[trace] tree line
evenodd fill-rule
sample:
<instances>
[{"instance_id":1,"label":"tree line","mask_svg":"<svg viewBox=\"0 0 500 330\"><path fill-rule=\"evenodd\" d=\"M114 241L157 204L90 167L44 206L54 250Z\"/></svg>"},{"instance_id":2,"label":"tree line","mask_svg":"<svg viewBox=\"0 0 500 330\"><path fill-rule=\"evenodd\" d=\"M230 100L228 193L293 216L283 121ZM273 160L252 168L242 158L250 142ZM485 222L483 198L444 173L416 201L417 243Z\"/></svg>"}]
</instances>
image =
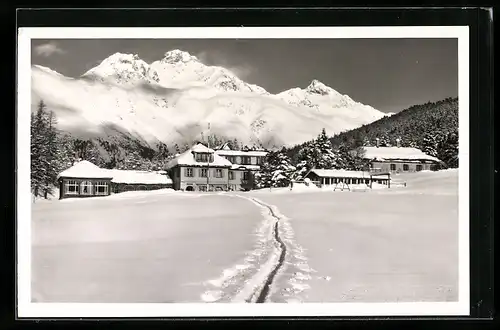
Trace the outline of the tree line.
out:
<instances>
[{"instance_id":1,"label":"tree line","mask_svg":"<svg viewBox=\"0 0 500 330\"><path fill-rule=\"evenodd\" d=\"M413 106L389 117L385 117L370 124L329 137L324 128L316 138L290 148L283 148L269 152L267 159L253 178L257 187L286 186L293 180L302 180L312 168L332 169L362 170L367 168L368 163L363 157L363 146L374 146L378 137L379 146L394 146L399 138L401 146L418 148L428 154L444 161L447 167L454 168L458 167L458 98L448 98L442 101ZM167 162L177 155L189 149L194 141L182 143L175 143L169 147L164 142L159 142L153 147L142 144L135 138L123 134L105 139L101 138L81 139L60 131L56 128L57 118L41 100L36 111L31 114L31 186L34 196L47 198L57 184L57 174L81 160L87 160L102 168L112 168L130 170L163 170ZM221 146L227 143L232 150L250 150L260 146L246 146L235 138L228 138L213 134L206 136L202 136L200 141L211 146Z\"/></svg>"}]
</instances>

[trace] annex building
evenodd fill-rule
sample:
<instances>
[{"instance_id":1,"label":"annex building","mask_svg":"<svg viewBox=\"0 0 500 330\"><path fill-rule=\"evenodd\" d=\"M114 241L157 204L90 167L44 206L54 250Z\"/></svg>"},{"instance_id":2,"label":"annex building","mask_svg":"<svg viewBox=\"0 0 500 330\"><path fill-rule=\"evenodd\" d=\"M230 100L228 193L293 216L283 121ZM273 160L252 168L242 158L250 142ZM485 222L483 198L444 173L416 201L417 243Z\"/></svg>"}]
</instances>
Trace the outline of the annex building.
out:
<instances>
[{"instance_id":1,"label":"annex building","mask_svg":"<svg viewBox=\"0 0 500 330\"><path fill-rule=\"evenodd\" d=\"M59 174L58 177L60 199L75 197L88 197L107 196L113 193L118 193L128 191L164 189L172 187L172 181L165 171L141 171L127 170L103 169L88 161L80 161Z\"/></svg>"}]
</instances>

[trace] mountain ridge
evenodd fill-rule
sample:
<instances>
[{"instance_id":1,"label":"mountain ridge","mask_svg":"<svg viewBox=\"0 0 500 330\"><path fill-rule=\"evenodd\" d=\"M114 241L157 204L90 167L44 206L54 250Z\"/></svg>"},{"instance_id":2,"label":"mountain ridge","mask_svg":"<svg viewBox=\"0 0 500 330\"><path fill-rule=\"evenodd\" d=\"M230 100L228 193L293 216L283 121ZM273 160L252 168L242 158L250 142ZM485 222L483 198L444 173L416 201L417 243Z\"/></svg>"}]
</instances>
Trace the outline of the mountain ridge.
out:
<instances>
[{"instance_id":1,"label":"mountain ridge","mask_svg":"<svg viewBox=\"0 0 500 330\"><path fill-rule=\"evenodd\" d=\"M176 49L165 53L162 59L147 63L136 54L114 53L77 78L67 77L49 68L32 65L32 108L41 99L58 115L60 128L69 132L84 131L99 136L101 127L111 126L152 145L160 142L170 144L187 143L200 137L210 121L213 133L228 139L236 138L246 144L260 144L266 147L296 144L315 136L324 127L330 135L360 126L383 117L385 114L370 106L359 103L315 79L305 88L294 88L272 95L262 87L244 82L228 69L218 66L206 66L195 55Z\"/></svg>"}]
</instances>

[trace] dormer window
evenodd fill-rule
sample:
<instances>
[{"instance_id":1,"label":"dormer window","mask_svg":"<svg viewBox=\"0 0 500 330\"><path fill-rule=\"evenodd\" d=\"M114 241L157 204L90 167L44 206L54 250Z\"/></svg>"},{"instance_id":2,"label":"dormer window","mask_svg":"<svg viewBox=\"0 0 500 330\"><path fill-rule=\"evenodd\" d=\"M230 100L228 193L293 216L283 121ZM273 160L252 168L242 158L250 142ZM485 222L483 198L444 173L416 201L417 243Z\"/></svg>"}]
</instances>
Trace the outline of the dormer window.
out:
<instances>
[{"instance_id":1,"label":"dormer window","mask_svg":"<svg viewBox=\"0 0 500 330\"><path fill-rule=\"evenodd\" d=\"M196 162L213 162L213 154L205 153L194 153L195 158Z\"/></svg>"}]
</instances>

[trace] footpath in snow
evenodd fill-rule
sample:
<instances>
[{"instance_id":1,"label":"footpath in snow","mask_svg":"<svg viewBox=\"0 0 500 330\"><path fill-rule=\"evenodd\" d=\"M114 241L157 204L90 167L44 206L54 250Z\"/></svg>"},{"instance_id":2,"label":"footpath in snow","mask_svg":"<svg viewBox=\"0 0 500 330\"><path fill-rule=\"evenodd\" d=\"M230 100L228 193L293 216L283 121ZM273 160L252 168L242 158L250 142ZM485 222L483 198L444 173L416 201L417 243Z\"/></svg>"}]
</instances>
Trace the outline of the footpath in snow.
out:
<instances>
[{"instance_id":1,"label":"footpath in snow","mask_svg":"<svg viewBox=\"0 0 500 330\"><path fill-rule=\"evenodd\" d=\"M203 300L209 302L244 302L249 303L278 302L301 302L301 295L308 287L306 282L311 277L306 274L312 271L307 263L307 259L304 255L301 247L296 244L293 238L294 234L287 217L282 214L276 207L265 203L256 198L250 198L243 195L226 194L228 197L245 199L261 209L262 221L256 231L257 241L254 247L241 262L228 269L224 270L220 277L206 282L208 289L202 296ZM276 284L278 280L287 283L278 288Z\"/></svg>"}]
</instances>

